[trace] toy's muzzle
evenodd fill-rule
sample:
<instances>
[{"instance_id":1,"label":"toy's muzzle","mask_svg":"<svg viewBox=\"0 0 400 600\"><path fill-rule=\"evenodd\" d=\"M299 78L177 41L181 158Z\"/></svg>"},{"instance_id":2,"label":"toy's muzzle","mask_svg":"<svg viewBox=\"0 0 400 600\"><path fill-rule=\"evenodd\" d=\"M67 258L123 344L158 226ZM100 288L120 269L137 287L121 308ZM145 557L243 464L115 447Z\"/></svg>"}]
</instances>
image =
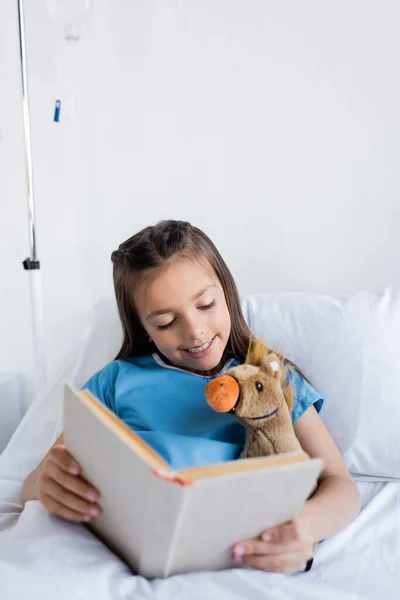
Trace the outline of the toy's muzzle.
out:
<instances>
[{"instance_id":1,"label":"toy's muzzle","mask_svg":"<svg viewBox=\"0 0 400 600\"><path fill-rule=\"evenodd\" d=\"M238 382L230 375L223 375L212 380L205 389L205 393L207 401L214 410L218 412L230 412L236 405L240 395L240 390Z\"/></svg>"}]
</instances>

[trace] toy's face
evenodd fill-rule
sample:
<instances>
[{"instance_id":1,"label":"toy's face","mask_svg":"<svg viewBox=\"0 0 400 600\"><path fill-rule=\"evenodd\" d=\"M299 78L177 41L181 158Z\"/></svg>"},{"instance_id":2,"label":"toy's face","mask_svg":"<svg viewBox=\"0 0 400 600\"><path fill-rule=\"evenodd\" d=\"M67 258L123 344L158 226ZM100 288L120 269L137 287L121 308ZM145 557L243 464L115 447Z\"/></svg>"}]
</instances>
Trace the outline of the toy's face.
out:
<instances>
[{"instance_id":1,"label":"toy's face","mask_svg":"<svg viewBox=\"0 0 400 600\"><path fill-rule=\"evenodd\" d=\"M280 378L272 376L258 367L244 364L231 369L226 373L237 381L239 388L239 394L236 400L236 404L230 409L240 421L253 427L264 427L267 419L273 419L285 401L281 387Z\"/></svg>"},{"instance_id":2,"label":"toy's face","mask_svg":"<svg viewBox=\"0 0 400 600\"><path fill-rule=\"evenodd\" d=\"M206 389L207 400L211 407L220 412L231 412L245 425L255 428L260 428L265 426L268 420L273 420L285 403L285 400L281 385L281 373L278 361L273 354L263 359L260 366L245 364L229 369L226 373L210 382Z\"/></svg>"}]
</instances>

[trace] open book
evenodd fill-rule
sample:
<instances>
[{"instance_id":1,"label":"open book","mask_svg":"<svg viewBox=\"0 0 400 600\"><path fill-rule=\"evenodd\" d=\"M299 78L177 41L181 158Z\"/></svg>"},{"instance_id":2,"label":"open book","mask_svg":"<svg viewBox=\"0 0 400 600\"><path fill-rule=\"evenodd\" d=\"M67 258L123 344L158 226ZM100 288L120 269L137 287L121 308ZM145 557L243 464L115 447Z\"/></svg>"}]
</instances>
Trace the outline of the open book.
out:
<instances>
[{"instance_id":1,"label":"open book","mask_svg":"<svg viewBox=\"0 0 400 600\"><path fill-rule=\"evenodd\" d=\"M88 527L131 567L134 572L149 578L164 577L183 572L224 569L237 566L232 559L232 545L238 541L257 536L265 529L292 519L301 509L313 488L322 469L323 460L311 459L302 451L268 457L231 461L215 465L184 469L173 472L167 463L146 443L88 391L79 391L68 385L65 389L64 408L64 439L68 450L81 465L84 477L99 489L102 514L91 521Z\"/></svg>"}]
</instances>

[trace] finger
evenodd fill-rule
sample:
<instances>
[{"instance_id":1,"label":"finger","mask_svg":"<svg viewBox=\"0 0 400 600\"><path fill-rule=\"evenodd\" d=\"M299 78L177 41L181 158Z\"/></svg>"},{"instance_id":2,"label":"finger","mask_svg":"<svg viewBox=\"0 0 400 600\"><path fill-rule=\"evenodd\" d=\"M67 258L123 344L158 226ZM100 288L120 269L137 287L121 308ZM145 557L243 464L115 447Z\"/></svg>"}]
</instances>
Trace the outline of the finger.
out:
<instances>
[{"instance_id":1,"label":"finger","mask_svg":"<svg viewBox=\"0 0 400 600\"><path fill-rule=\"evenodd\" d=\"M60 435L54 443L53 446L57 445L58 444L64 444L64 433L61 433Z\"/></svg>"},{"instance_id":2,"label":"finger","mask_svg":"<svg viewBox=\"0 0 400 600\"><path fill-rule=\"evenodd\" d=\"M261 538L266 542L279 543L283 543L293 541L298 541L300 536L299 531L298 525L296 521L290 521L275 527L269 529L265 531L261 534Z\"/></svg>"},{"instance_id":3,"label":"finger","mask_svg":"<svg viewBox=\"0 0 400 600\"><path fill-rule=\"evenodd\" d=\"M93 502L98 501L100 494L96 489L79 476L70 474L59 467L58 463L53 462L49 462L46 472L47 476L53 479L62 487L70 491L80 497Z\"/></svg>"},{"instance_id":4,"label":"finger","mask_svg":"<svg viewBox=\"0 0 400 600\"><path fill-rule=\"evenodd\" d=\"M245 556L242 561L246 565L266 572L275 573L293 573L303 571L306 567L307 562L301 554L294 552L296 553L288 553L267 557L269 556Z\"/></svg>"},{"instance_id":5,"label":"finger","mask_svg":"<svg viewBox=\"0 0 400 600\"><path fill-rule=\"evenodd\" d=\"M65 446L60 444L52 448L44 460L44 464L49 461L54 461L64 470L73 474L78 474L81 470L79 464L67 451Z\"/></svg>"},{"instance_id":6,"label":"finger","mask_svg":"<svg viewBox=\"0 0 400 600\"><path fill-rule=\"evenodd\" d=\"M100 507L96 504L86 501L65 489L53 479L45 475L42 475L39 498L42 502L42 495L48 496L67 508L72 511L93 516L98 516L101 511Z\"/></svg>"},{"instance_id":7,"label":"finger","mask_svg":"<svg viewBox=\"0 0 400 600\"><path fill-rule=\"evenodd\" d=\"M275 555L283 553L304 551L304 543L300 543L299 541L294 541L283 543L267 543L257 538L236 544L233 548L234 555ZM310 552L311 550L311 543L310 545Z\"/></svg>"},{"instance_id":8,"label":"finger","mask_svg":"<svg viewBox=\"0 0 400 600\"><path fill-rule=\"evenodd\" d=\"M91 517L82 513L73 510L62 504L52 497L44 494L41 501L48 510L53 513L65 519L74 521L85 522L90 521Z\"/></svg>"}]
</instances>

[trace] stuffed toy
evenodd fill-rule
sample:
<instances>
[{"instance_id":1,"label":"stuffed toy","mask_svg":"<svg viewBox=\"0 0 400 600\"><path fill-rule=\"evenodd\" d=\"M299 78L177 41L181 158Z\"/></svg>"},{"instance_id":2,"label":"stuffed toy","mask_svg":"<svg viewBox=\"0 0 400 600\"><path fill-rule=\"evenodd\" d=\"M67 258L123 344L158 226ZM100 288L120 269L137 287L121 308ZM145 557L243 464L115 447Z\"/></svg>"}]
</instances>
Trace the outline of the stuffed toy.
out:
<instances>
[{"instance_id":1,"label":"stuffed toy","mask_svg":"<svg viewBox=\"0 0 400 600\"><path fill-rule=\"evenodd\" d=\"M205 389L206 398L211 407L218 412L231 412L246 429L246 435L245 446L239 458L250 458L295 451L303 451L295 434L291 417L291 412L293 401L293 393L291 387L287 385L287 373L289 365L285 366L281 357L270 351L261 341L257 340L251 346L244 364L228 369L225 374L212 380ZM309 571L313 563L313 557L307 561L305 571ZM314 487L309 497L313 495L318 487L318 482ZM313 549L314 554L319 543L315 543Z\"/></svg>"},{"instance_id":2,"label":"stuffed toy","mask_svg":"<svg viewBox=\"0 0 400 600\"><path fill-rule=\"evenodd\" d=\"M231 412L246 429L246 435L245 446L239 458L249 458L302 450L293 428L291 414L293 396L291 387L286 383L288 367L283 365L282 359L272 352L260 341L256 340L252 343L244 364L228 369L225 374L214 379L206 386L205 393L209 405L218 412Z\"/></svg>"}]
</instances>

